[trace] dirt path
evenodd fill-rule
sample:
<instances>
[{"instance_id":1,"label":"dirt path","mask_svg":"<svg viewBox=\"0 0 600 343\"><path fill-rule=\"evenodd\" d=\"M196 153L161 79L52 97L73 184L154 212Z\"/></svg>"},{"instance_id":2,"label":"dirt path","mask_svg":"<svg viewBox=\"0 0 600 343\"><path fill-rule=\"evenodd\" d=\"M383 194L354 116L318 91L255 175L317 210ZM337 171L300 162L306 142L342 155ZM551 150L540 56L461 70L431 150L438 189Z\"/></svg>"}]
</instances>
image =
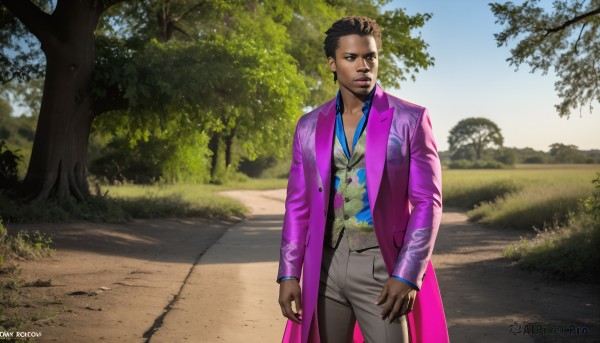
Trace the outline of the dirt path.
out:
<instances>
[{"instance_id":1,"label":"dirt path","mask_svg":"<svg viewBox=\"0 0 600 343\"><path fill-rule=\"evenodd\" d=\"M18 262L23 271L21 277L27 281L52 279L52 287L23 289L27 295L25 312L40 319L25 331L41 332L42 336L37 342L144 342L165 309L179 292L192 266L213 243L219 239L233 223L229 222L218 223L201 220L140 220L125 224L96 224L92 223L52 225L46 224L8 226L9 230L36 229L53 234L57 250L52 258L36 262Z\"/></svg>"},{"instance_id":2,"label":"dirt path","mask_svg":"<svg viewBox=\"0 0 600 343\"><path fill-rule=\"evenodd\" d=\"M273 281L276 276L281 223L283 216L285 192L281 190L268 191L233 191L225 193L244 202L253 212L251 219L234 225L194 220L163 220L141 221L126 225L86 224L34 227L53 232L59 247L55 257L48 261L21 263L25 278L52 278L54 287L35 291L42 292L47 305L33 304L57 313L37 322L35 329L43 333L41 341L86 342L280 342L284 323L277 302L278 285ZM452 342L600 342L600 298L597 286L544 281L540 276L516 269L500 255L506 245L519 240L520 232L486 228L467 223L465 213L448 209L444 215L433 258L444 302ZM549 325L585 327L589 332L588 336L544 335L523 334L526 322L540 322ZM508 329L514 323L521 326L521 334L513 335ZM81 290L97 295L70 296L66 294ZM100 287L110 288L96 294Z\"/></svg>"},{"instance_id":3,"label":"dirt path","mask_svg":"<svg viewBox=\"0 0 600 343\"><path fill-rule=\"evenodd\" d=\"M507 245L519 241L522 232L483 227L469 223L464 212L445 210L434 253L433 259L443 299L451 340L455 342L600 342L600 292L597 286L560 282L545 281L540 275L527 272L512 266L509 260L502 257L502 252ZM573 325L577 328L587 328L590 335L526 335L525 323L541 323L548 328ZM515 333L521 325L521 333L511 334L510 327L514 322Z\"/></svg>"}]
</instances>

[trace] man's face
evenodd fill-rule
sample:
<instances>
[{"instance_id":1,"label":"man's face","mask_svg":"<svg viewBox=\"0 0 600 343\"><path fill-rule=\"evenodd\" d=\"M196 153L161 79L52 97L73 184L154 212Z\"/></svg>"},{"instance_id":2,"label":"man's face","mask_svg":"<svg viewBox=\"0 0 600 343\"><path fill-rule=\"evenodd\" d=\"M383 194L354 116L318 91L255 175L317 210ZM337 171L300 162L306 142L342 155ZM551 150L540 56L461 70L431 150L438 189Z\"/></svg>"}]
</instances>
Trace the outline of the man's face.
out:
<instances>
[{"instance_id":1,"label":"man's face","mask_svg":"<svg viewBox=\"0 0 600 343\"><path fill-rule=\"evenodd\" d=\"M370 35L361 36L354 34L339 37L338 47L335 51L335 59L328 57L328 64L331 71L336 72L340 88L345 88L357 95L368 95L376 83L378 68L378 53L375 38Z\"/></svg>"}]
</instances>

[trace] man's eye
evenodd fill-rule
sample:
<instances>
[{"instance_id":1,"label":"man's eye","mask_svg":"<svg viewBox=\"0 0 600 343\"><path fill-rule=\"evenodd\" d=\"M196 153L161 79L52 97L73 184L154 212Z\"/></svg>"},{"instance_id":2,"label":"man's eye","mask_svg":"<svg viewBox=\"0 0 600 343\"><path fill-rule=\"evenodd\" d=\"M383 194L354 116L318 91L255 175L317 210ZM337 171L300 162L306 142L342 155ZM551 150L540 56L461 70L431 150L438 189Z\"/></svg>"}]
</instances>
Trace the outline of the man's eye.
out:
<instances>
[{"instance_id":1,"label":"man's eye","mask_svg":"<svg viewBox=\"0 0 600 343\"><path fill-rule=\"evenodd\" d=\"M348 56L344 58L347 59L345 60L351 61L355 59L355 58L351 56Z\"/></svg>"}]
</instances>

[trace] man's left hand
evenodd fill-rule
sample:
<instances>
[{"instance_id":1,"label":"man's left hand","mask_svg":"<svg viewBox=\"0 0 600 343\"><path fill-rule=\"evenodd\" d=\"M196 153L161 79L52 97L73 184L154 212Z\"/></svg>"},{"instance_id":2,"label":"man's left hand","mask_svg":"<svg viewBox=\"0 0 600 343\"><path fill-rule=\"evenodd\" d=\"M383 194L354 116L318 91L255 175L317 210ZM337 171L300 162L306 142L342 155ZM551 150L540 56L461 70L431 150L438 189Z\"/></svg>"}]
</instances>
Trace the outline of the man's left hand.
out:
<instances>
[{"instance_id":1,"label":"man's left hand","mask_svg":"<svg viewBox=\"0 0 600 343\"><path fill-rule=\"evenodd\" d=\"M376 302L376 306L385 303L383 310L381 313L381 318L384 319L389 318L390 323L397 318L406 314L412 311L417 292L417 291L404 282L392 277L390 277L385 283L382 291Z\"/></svg>"}]
</instances>

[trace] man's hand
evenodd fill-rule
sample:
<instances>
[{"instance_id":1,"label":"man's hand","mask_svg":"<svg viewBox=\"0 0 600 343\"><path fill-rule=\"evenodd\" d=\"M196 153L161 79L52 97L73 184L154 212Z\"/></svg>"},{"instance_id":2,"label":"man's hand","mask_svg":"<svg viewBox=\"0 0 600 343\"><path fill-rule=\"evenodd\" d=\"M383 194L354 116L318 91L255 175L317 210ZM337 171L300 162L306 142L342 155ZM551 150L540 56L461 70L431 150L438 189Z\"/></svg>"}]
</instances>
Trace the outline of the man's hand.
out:
<instances>
[{"instance_id":1,"label":"man's hand","mask_svg":"<svg viewBox=\"0 0 600 343\"><path fill-rule=\"evenodd\" d=\"M381 318L384 319L389 318L389 322L391 322L395 319L412 311L417 292L407 284L391 276L385 283L382 291L376 302L376 305L380 305L385 302L383 310L381 313Z\"/></svg>"},{"instance_id":2,"label":"man's hand","mask_svg":"<svg viewBox=\"0 0 600 343\"><path fill-rule=\"evenodd\" d=\"M279 302L282 312L283 316L288 318L294 322L299 324L301 322L301 318L297 317L302 315L301 289L298 280L286 280L280 282ZM294 301L297 313L293 313L291 302Z\"/></svg>"}]
</instances>

